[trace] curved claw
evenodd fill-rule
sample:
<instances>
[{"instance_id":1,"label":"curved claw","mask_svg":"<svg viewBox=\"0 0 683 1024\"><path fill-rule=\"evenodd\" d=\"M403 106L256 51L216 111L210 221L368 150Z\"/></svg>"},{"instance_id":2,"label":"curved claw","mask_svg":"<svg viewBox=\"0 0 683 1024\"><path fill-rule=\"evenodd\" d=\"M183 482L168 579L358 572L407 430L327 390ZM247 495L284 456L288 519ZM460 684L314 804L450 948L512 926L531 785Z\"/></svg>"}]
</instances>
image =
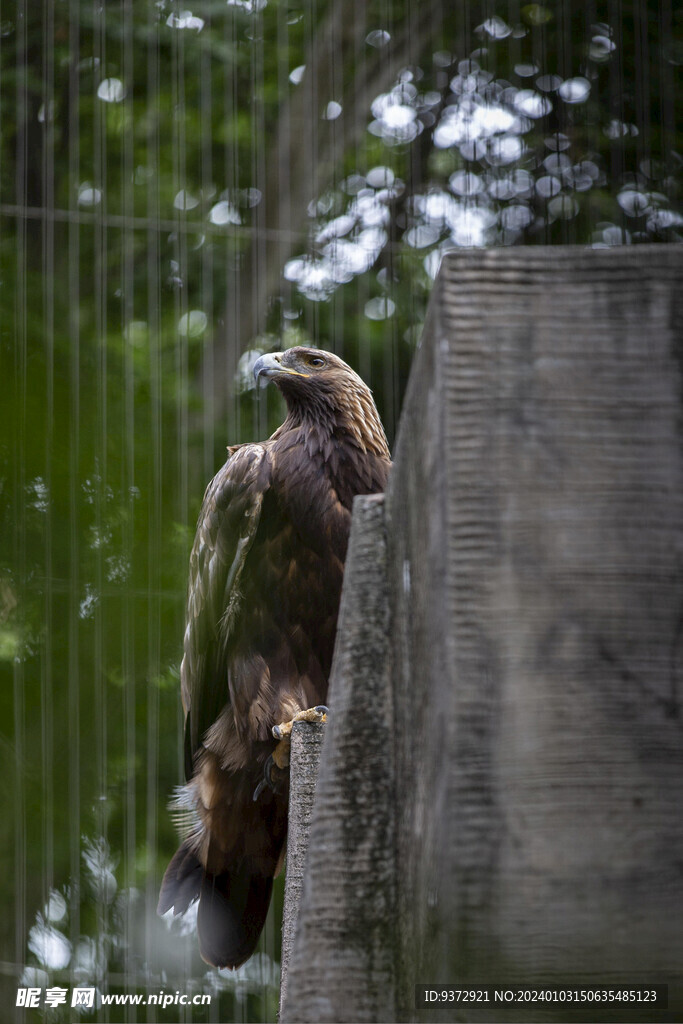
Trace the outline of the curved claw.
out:
<instances>
[{"instance_id":1,"label":"curved claw","mask_svg":"<svg viewBox=\"0 0 683 1024\"><path fill-rule=\"evenodd\" d=\"M253 796L253 802L256 802L261 794L268 784L264 776L258 784L254 791Z\"/></svg>"},{"instance_id":2,"label":"curved claw","mask_svg":"<svg viewBox=\"0 0 683 1024\"><path fill-rule=\"evenodd\" d=\"M269 788L273 793L280 794L285 793L285 781L287 774L287 770L279 767L271 754L265 762L263 772L263 777L256 787L252 798L254 802L258 800L265 788Z\"/></svg>"}]
</instances>

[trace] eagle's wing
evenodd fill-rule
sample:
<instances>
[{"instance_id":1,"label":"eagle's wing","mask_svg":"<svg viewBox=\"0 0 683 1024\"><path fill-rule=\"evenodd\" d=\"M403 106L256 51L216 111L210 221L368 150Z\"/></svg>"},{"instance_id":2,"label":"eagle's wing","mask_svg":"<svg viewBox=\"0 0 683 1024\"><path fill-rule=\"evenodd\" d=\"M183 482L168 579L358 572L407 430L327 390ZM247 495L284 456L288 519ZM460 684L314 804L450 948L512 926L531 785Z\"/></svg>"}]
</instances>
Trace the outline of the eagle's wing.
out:
<instances>
[{"instance_id":1,"label":"eagle's wing","mask_svg":"<svg viewBox=\"0 0 683 1024\"><path fill-rule=\"evenodd\" d=\"M237 448L207 487L199 517L190 563L184 654L181 666L181 689L185 716L185 771L188 781L193 776L195 755L206 731L215 721L229 698L227 671L227 649L240 605L240 577L259 524L264 495L271 485L271 462L266 448L259 444L246 444Z\"/></svg>"}]
</instances>

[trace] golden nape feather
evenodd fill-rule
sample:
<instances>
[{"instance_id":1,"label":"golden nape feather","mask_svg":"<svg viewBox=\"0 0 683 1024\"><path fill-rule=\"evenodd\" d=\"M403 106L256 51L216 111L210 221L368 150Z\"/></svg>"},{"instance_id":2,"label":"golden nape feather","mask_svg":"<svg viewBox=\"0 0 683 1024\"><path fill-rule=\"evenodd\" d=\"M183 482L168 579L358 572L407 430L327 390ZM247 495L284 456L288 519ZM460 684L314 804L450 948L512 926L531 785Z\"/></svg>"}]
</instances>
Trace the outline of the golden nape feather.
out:
<instances>
[{"instance_id":1,"label":"golden nape feather","mask_svg":"<svg viewBox=\"0 0 683 1024\"><path fill-rule=\"evenodd\" d=\"M174 805L185 835L164 876L158 911L180 913L199 898L198 935L203 959L219 967L237 967L253 953L266 918L274 877L281 865L287 828L288 774L273 768L273 725L292 719L299 711L325 704L354 496L384 491L391 465L387 440L369 388L348 365L332 353L301 347L260 357L254 365L254 376L273 380L288 404L286 420L267 441L230 447L228 460L206 488L191 555L181 685L185 718L185 784Z\"/></svg>"}]
</instances>

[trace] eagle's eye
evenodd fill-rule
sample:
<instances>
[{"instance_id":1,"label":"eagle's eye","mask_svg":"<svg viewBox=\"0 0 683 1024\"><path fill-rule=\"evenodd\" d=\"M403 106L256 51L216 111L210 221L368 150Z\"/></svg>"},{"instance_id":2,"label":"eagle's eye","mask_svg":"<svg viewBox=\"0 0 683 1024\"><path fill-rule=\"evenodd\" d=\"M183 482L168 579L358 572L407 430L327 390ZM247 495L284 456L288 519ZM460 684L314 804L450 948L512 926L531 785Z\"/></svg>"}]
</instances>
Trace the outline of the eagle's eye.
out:
<instances>
[{"instance_id":1,"label":"eagle's eye","mask_svg":"<svg viewBox=\"0 0 683 1024\"><path fill-rule=\"evenodd\" d=\"M313 367L321 367L325 365L325 361L324 358L317 356L310 356L307 360L308 364Z\"/></svg>"}]
</instances>

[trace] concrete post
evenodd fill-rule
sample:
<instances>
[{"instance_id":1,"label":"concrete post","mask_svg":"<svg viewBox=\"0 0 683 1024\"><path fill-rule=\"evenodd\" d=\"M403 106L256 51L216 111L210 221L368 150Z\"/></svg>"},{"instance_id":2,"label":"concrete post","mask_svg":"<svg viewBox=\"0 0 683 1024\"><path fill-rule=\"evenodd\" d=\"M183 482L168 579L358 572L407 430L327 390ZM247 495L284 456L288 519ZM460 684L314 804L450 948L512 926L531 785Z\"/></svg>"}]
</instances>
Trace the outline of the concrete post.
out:
<instances>
[{"instance_id":1,"label":"concrete post","mask_svg":"<svg viewBox=\"0 0 683 1024\"><path fill-rule=\"evenodd\" d=\"M280 1014L286 997L288 970L302 892L311 821L325 724L298 722L293 726L291 737L289 813L287 847L286 872L282 935L280 1002Z\"/></svg>"}]
</instances>

